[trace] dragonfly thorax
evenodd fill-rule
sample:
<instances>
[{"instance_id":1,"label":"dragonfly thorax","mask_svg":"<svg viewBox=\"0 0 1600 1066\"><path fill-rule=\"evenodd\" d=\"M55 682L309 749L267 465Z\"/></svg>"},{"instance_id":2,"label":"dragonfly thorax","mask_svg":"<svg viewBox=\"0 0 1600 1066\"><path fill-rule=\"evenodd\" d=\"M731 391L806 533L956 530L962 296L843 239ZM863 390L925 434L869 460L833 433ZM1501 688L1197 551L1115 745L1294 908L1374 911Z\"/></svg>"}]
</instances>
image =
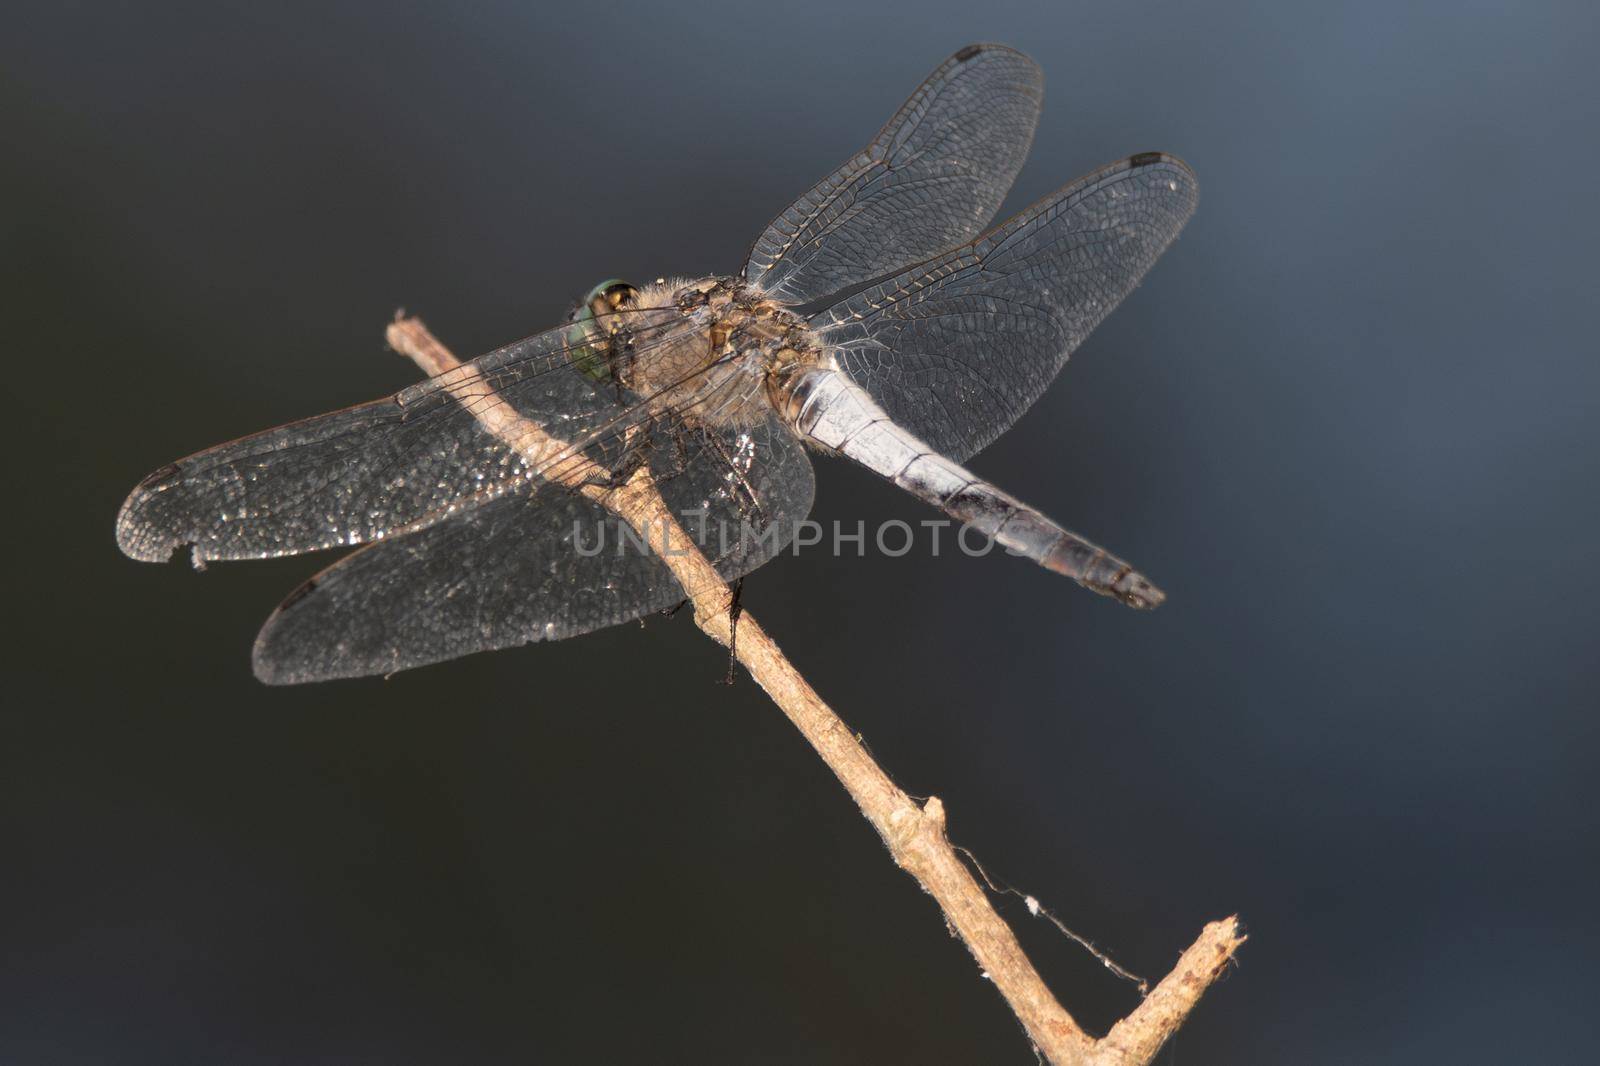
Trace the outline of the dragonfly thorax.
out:
<instances>
[{"instance_id":1,"label":"dragonfly thorax","mask_svg":"<svg viewBox=\"0 0 1600 1066\"><path fill-rule=\"evenodd\" d=\"M801 318L735 278L709 278L691 281L667 279L636 289L630 307L637 320L625 357L614 361L622 386L644 398L660 417L681 419L718 428L755 426L771 413L779 385L790 378L798 365L815 363L819 346Z\"/></svg>"}]
</instances>

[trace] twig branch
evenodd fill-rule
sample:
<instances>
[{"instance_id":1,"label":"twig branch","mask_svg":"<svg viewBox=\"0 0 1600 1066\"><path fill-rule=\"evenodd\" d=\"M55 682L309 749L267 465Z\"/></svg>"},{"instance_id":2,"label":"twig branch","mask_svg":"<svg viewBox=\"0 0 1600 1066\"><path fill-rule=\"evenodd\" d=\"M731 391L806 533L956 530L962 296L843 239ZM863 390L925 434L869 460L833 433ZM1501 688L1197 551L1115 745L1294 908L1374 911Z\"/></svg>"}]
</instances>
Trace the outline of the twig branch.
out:
<instances>
[{"instance_id":1,"label":"twig branch","mask_svg":"<svg viewBox=\"0 0 1600 1066\"><path fill-rule=\"evenodd\" d=\"M936 796L919 806L888 777L844 723L826 705L752 616L742 613L734 655L828 765L884 841L896 863L911 874L938 903L948 921L1012 1009L1033 1042L1053 1065L1148 1063L1243 943L1234 918L1212 923L1141 1006L1098 1041L1084 1032L1053 996L946 838L944 806ZM415 318L399 317L388 327L388 343L431 376L440 377L455 397L477 413L481 423L538 467L542 459L561 454L554 479L606 508L662 549L659 555L691 598L696 626L726 648L731 642L731 591L676 520L643 466L621 486L609 487L605 471L579 454L567 458L566 445L504 404L491 402L494 390L470 364L462 364Z\"/></svg>"}]
</instances>

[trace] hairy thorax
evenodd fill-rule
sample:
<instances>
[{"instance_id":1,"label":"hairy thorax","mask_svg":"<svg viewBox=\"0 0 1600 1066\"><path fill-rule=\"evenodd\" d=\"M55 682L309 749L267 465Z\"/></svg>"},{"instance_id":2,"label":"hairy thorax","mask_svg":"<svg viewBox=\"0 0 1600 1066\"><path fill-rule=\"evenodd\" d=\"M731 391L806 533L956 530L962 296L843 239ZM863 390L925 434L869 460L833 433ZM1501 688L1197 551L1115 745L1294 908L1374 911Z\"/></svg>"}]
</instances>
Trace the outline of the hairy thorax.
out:
<instances>
[{"instance_id":1,"label":"hairy thorax","mask_svg":"<svg viewBox=\"0 0 1600 1066\"><path fill-rule=\"evenodd\" d=\"M649 403L659 418L679 418L718 428L747 428L760 422L776 408L783 411L789 383L797 372L819 362L822 349L799 317L732 277L694 280L666 279L639 288L631 306L641 324L631 330L634 336L616 367L620 383Z\"/></svg>"}]
</instances>

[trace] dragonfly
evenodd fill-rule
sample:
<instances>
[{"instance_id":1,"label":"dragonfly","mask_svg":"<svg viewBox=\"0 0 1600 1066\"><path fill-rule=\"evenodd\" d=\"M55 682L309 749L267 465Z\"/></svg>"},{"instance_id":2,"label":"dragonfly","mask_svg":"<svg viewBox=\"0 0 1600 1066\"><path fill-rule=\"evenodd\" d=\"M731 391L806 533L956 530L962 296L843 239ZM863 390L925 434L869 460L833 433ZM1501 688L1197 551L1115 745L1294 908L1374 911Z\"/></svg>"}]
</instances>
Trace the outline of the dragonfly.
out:
<instances>
[{"instance_id":1,"label":"dragonfly","mask_svg":"<svg viewBox=\"0 0 1600 1066\"><path fill-rule=\"evenodd\" d=\"M1160 151L1131 155L1077 180L990 228L1032 144L1042 100L1043 76L1035 61L1008 46L981 44L961 48L935 69L868 144L771 220L737 275L598 284L562 323L387 397L226 442L156 470L133 489L117 516L117 544L132 559L165 562L187 549L195 564L357 547L287 597L263 626L252 653L257 677L279 684L383 674L485 651L574 636L669 609L689 595L651 544L621 539L627 550L591 549L609 515L593 494L574 490L573 470L598 471L601 482L646 472L723 581L739 580L788 546L813 505L812 451L851 459L1010 551L1136 609L1158 606L1164 593L1132 566L961 466L1006 430L1037 400L1090 331L1135 287L1196 209L1198 182L1184 161ZM506 425L535 426L544 444L531 448Z\"/></svg>"}]
</instances>

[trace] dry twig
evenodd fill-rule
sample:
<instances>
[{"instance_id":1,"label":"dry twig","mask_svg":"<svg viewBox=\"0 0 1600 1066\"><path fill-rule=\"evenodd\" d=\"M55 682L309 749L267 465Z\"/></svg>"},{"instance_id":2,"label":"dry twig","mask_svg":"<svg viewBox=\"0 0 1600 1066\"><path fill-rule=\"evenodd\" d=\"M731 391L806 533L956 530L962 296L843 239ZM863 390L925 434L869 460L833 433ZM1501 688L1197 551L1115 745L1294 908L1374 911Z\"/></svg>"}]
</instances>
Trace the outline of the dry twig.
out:
<instances>
[{"instance_id":1,"label":"dry twig","mask_svg":"<svg viewBox=\"0 0 1600 1066\"><path fill-rule=\"evenodd\" d=\"M1054 1064L1147 1064L1221 973L1244 940L1234 917L1211 923L1140 1006L1098 1041L1083 1031L1052 994L947 839L944 806L936 796L919 806L888 777L853 734L808 684L755 619L746 612L739 619L735 656L823 759L882 838L894 859L938 902L946 918L1006 1000L1035 1045ZM607 472L580 456L556 464L556 481L605 507L661 549L661 558L691 597L697 627L726 648L730 643L732 593L676 520L643 466L619 487L607 485ZM387 330L388 343L432 376L447 375L448 387L459 400L483 401L493 389L469 364L462 364L414 317L397 317ZM538 466L541 458L564 453L566 446L504 404L472 402L482 424Z\"/></svg>"}]
</instances>

